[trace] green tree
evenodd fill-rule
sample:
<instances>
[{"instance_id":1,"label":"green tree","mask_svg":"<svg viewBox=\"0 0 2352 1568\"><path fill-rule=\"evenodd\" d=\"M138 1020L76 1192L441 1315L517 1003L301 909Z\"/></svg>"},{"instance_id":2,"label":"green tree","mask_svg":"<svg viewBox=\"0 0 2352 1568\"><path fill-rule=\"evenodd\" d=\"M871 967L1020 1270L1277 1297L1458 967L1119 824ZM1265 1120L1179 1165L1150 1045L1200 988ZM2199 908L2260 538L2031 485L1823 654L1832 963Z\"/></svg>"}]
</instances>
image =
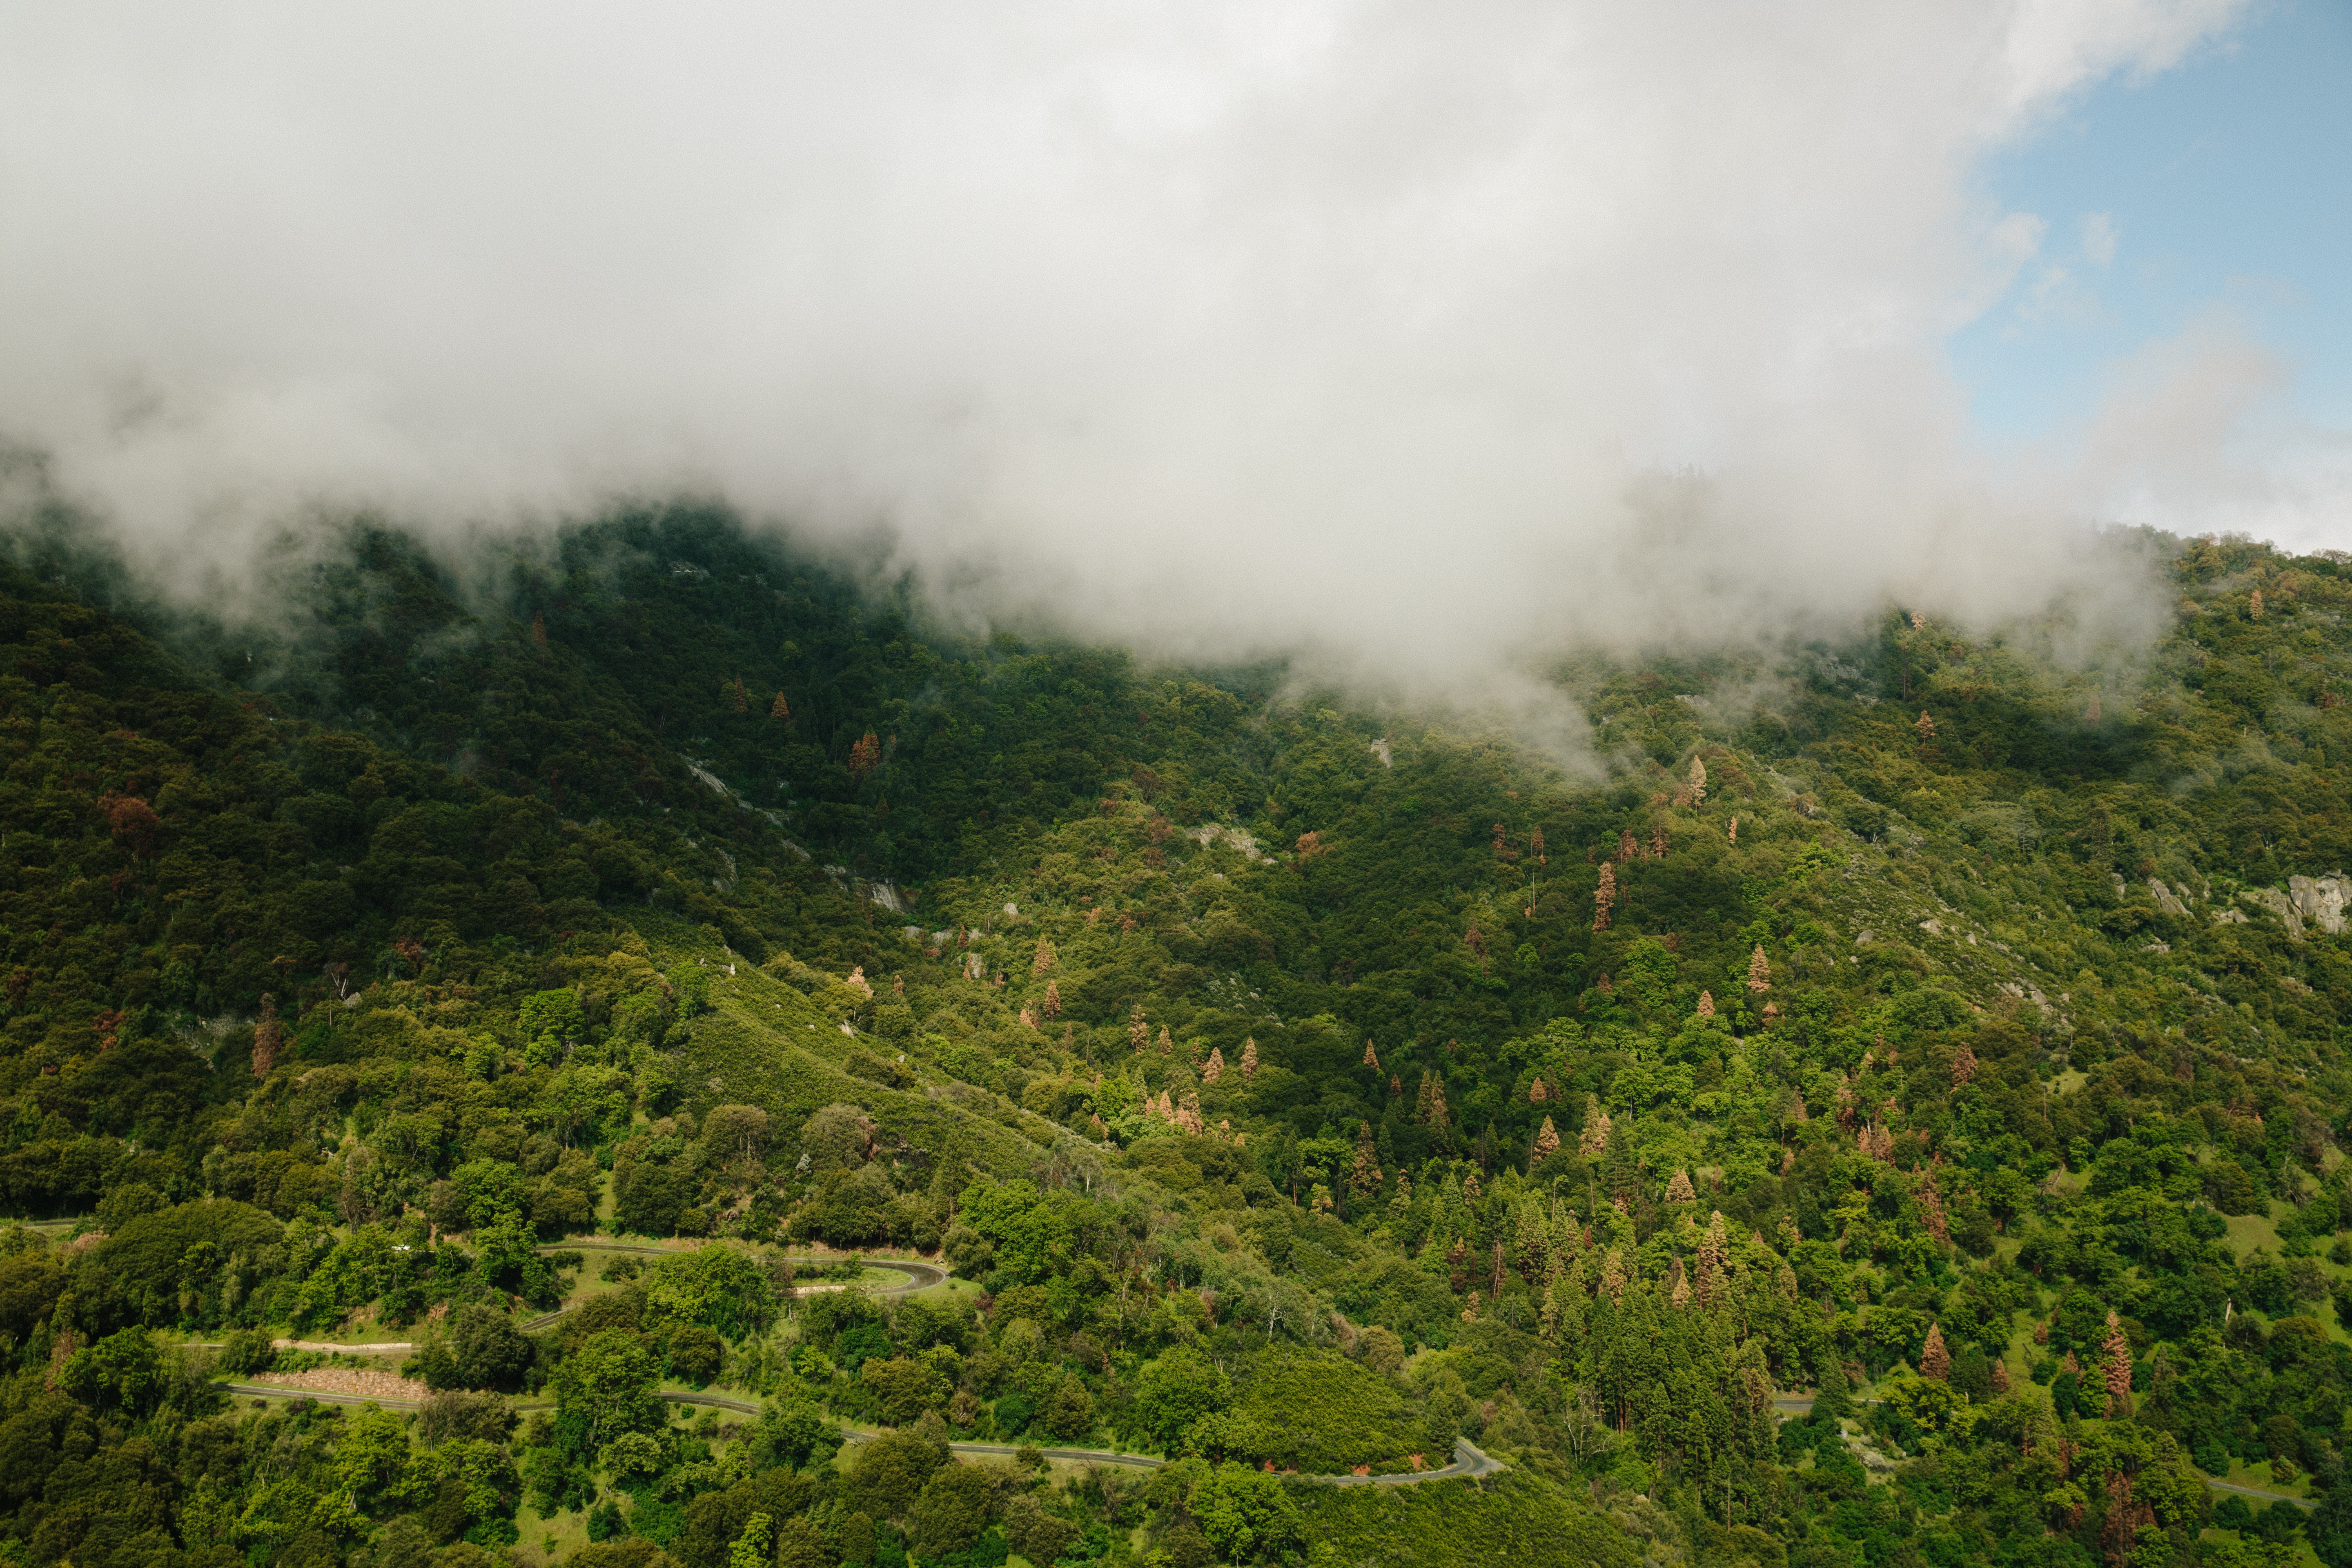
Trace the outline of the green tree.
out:
<instances>
[{"instance_id":1,"label":"green tree","mask_svg":"<svg viewBox=\"0 0 2352 1568\"><path fill-rule=\"evenodd\" d=\"M1277 1478L1229 1461L1205 1471L1190 1486L1186 1505L1212 1545L1225 1558L1234 1563L1276 1559L1304 1545L1304 1527L1300 1513Z\"/></svg>"},{"instance_id":2,"label":"green tree","mask_svg":"<svg viewBox=\"0 0 2352 1568\"><path fill-rule=\"evenodd\" d=\"M989 1472L981 1467L950 1461L933 1471L908 1513L914 1546L924 1557L935 1557L962 1551L979 1538L993 1520L996 1487Z\"/></svg>"},{"instance_id":3,"label":"green tree","mask_svg":"<svg viewBox=\"0 0 2352 1568\"><path fill-rule=\"evenodd\" d=\"M658 1430L664 1423L664 1408L656 1394L660 1369L636 1335L619 1328L594 1333L561 1363L553 1379L559 1412L577 1417L587 1447L599 1448L625 1432Z\"/></svg>"},{"instance_id":4,"label":"green tree","mask_svg":"<svg viewBox=\"0 0 2352 1568\"><path fill-rule=\"evenodd\" d=\"M1178 1346L1144 1366L1138 1375L1133 1416L1138 1431L1165 1453L1176 1453L1184 1430L1202 1417L1227 1407L1232 1396L1231 1382L1201 1351Z\"/></svg>"}]
</instances>

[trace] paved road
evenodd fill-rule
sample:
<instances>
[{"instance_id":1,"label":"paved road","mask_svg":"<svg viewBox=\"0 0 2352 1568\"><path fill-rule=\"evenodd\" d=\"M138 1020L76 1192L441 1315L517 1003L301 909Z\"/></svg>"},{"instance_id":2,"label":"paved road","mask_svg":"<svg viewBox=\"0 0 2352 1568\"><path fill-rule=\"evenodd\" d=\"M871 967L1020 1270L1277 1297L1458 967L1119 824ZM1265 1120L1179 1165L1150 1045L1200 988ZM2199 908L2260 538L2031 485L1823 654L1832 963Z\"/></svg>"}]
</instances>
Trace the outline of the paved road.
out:
<instances>
[{"instance_id":1,"label":"paved road","mask_svg":"<svg viewBox=\"0 0 2352 1568\"><path fill-rule=\"evenodd\" d=\"M946 1269L916 1260L859 1257L856 1259L866 1267L898 1272L907 1277L904 1284L872 1289L875 1295L892 1296L909 1294L941 1284L950 1277ZM535 1248L542 1254L569 1250L617 1252L667 1257L683 1255L685 1248L614 1242L555 1243ZM520 1326L527 1332L550 1325L569 1310L567 1306L527 1319ZM848 1289L847 1284L818 1284L794 1288L786 1293L794 1299ZM845 1257L793 1258L785 1259L795 1267L824 1267L848 1260Z\"/></svg>"},{"instance_id":2,"label":"paved road","mask_svg":"<svg viewBox=\"0 0 2352 1568\"><path fill-rule=\"evenodd\" d=\"M1454 1463L1439 1470L1381 1476L1315 1476L1302 1479L1334 1485L1403 1485L1460 1478L1476 1478L1496 1473L1507 1468L1464 1439L1456 1438ZM387 1409L417 1409L415 1401L234 1383L222 1385L232 1394L277 1398L303 1398L341 1405L375 1404ZM1160 1468L1169 1461L1150 1455L1077 1448L1043 1448L1045 1458L1079 1463L1090 1462L1143 1468ZM720 1394L688 1391L660 1391L657 1396L665 1402L709 1407L757 1415L761 1408L757 1403ZM971 1442L950 1442L951 1452L978 1457L1012 1458L1019 1451L1017 1446ZM877 1431L843 1427L843 1437L850 1444L867 1442L883 1435ZM550 1408L544 1402L515 1405L518 1410Z\"/></svg>"}]
</instances>

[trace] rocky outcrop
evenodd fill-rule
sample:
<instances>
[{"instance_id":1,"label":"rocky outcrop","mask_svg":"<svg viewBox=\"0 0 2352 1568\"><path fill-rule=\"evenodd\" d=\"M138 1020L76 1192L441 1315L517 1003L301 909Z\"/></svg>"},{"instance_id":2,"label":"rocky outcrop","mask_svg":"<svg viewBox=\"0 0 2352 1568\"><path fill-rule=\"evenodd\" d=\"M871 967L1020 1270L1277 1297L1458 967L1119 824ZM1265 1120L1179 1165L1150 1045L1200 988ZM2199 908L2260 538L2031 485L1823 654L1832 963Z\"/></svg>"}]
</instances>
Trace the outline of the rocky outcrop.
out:
<instances>
[{"instance_id":1,"label":"rocky outcrop","mask_svg":"<svg viewBox=\"0 0 2352 1568\"><path fill-rule=\"evenodd\" d=\"M2301 912L2286 895L2273 889L2259 888L2242 890L2239 895L2241 899L2270 912L2282 921L2291 941L2301 942L2305 938L2305 929Z\"/></svg>"},{"instance_id":2,"label":"rocky outcrop","mask_svg":"<svg viewBox=\"0 0 2352 1568\"><path fill-rule=\"evenodd\" d=\"M2150 893L2157 907L2162 913L2178 918L2186 918L2188 912L2180 899L2160 879L2152 879L2148 885Z\"/></svg>"},{"instance_id":3,"label":"rocky outcrop","mask_svg":"<svg viewBox=\"0 0 2352 1568\"><path fill-rule=\"evenodd\" d=\"M2291 941L2305 941L2308 926L2315 926L2322 934L2341 934L2345 929L2345 906L2352 891L2352 880L2337 870L2317 878L2291 876L2286 891L2264 888L2242 889L2237 897L2276 916L2284 927Z\"/></svg>"},{"instance_id":4,"label":"rocky outcrop","mask_svg":"<svg viewBox=\"0 0 2352 1568\"><path fill-rule=\"evenodd\" d=\"M2290 877L2288 880L2288 897L2306 921L2316 926L2324 934L2341 934L2345 928L2345 906L2352 892L2352 884L2341 871L2333 871L2319 878Z\"/></svg>"}]
</instances>

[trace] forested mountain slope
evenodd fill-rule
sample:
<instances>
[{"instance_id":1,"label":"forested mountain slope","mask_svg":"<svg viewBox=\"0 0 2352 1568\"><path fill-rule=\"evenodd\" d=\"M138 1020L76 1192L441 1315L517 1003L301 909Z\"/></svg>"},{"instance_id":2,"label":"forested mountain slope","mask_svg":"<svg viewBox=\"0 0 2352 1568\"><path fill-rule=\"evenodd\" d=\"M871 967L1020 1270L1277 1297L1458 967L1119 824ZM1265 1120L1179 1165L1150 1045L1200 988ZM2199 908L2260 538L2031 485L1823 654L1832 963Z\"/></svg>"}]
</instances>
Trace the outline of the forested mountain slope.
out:
<instances>
[{"instance_id":1,"label":"forested mountain slope","mask_svg":"<svg viewBox=\"0 0 2352 1568\"><path fill-rule=\"evenodd\" d=\"M1004 635L975 646L717 515L625 516L457 575L395 533L360 531L287 585L273 622L226 626L151 602L56 531L20 538L0 589L0 938L6 940L0 1200L23 1217L0 1264L5 1550L26 1562L457 1564L482 1553L648 1564L1139 1561L2239 1562L2288 1547L2352 1563L2352 1487L2337 1487L2352 1369L2345 947L2352 588L2335 563L2223 540L2163 549L2172 624L2154 645L2059 662L2056 623L1981 638L1897 607L1849 642L1705 658L1567 661L1554 675L1592 721L1607 777L1568 776L1498 735L1294 687L1281 669L1185 670ZM437 1392L421 1413L227 1402L217 1379L335 1378L268 1337L377 1342ZM824 1246L934 1252L960 1280L914 1296L798 1295L783 1259ZM1146 1476L948 1461L949 1438L1139 1448L1181 1461ZM1343 1490L1279 1477L1435 1465L1462 1434L1511 1464L1503 1480ZM713 1385L765 1408L748 1425L671 1419L656 1394ZM647 1260L595 1240L716 1242ZM895 1434L839 1455L841 1424Z\"/></svg>"}]
</instances>

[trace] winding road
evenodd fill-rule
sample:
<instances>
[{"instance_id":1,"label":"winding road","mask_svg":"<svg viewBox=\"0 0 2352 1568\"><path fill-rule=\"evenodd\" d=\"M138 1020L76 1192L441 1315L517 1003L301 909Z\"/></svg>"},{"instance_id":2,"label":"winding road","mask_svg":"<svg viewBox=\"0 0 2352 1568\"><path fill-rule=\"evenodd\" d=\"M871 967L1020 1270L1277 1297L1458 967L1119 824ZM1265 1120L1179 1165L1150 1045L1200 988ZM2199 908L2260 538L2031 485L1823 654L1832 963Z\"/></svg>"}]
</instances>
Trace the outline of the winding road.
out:
<instances>
[{"instance_id":1,"label":"winding road","mask_svg":"<svg viewBox=\"0 0 2352 1568\"><path fill-rule=\"evenodd\" d=\"M1455 1440L1453 1462L1440 1469L1389 1475L1309 1476L1299 1479L1335 1486L1407 1485L1452 1479L1479 1479L1508 1468L1461 1437ZM300 1398L338 1405L376 1405L388 1409L418 1409L420 1401L229 1382L221 1385L230 1394L261 1397ZM864 1267L898 1272L907 1278L903 1284L875 1289L876 1295L903 1296L946 1282L948 1272L933 1264L906 1259L857 1257ZM1048 1459L1157 1469L1169 1462L1158 1457L1111 1450L1054 1447L1038 1450ZM719 1394L665 1389L656 1395L665 1402L759 1415L760 1404ZM409 1342L342 1345L320 1342L278 1340L277 1348L352 1353L404 1353L415 1348ZM551 1244L535 1249L543 1254L563 1251L605 1251L656 1256L677 1256L684 1249L640 1244L592 1242ZM1012 1458L1021 1450L1016 1445L951 1441L948 1446L952 1453L981 1458ZM522 1321L525 1331L543 1328L571 1310L569 1305ZM879 1438L881 1432L844 1426L840 1430L846 1444L857 1444ZM788 1294L796 1297L850 1289L846 1283L794 1287ZM824 1267L851 1259L837 1258L787 1258L795 1267ZM513 1405L519 1411L551 1407L543 1401Z\"/></svg>"},{"instance_id":2,"label":"winding road","mask_svg":"<svg viewBox=\"0 0 2352 1568\"><path fill-rule=\"evenodd\" d=\"M1508 1468L1464 1439L1456 1438L1454 1462L1442 1469L1379 1476L1306 1476L1297 1479L1334 1486L1404 1485L1445 1479L1483 1478ZM237 1383L221 1384L229 1394L268 1398L298 1398L339 1405L376 1405L386 1409L419 1409L421 1402ZM1104 1464L1148 1469L1162 1468L1169 1461L1158 1457L1114 1450L1052 1447L1038 1450L1049 1460ZM666 1390L656 1395L667 1403L709 1407L757 1416L761 1407L756 1403L717 1394ZM952 1453L977 1458L1012 1458L1021 1450L1015 1445L952 1441L948 1446ZM841 1427L842 1438L853 1445L874 1440L885 1435L874 1430ZM513 1408L521 1411L552 1408L548 1402L518 1403Z\"/></svg>"}]
</instances>

